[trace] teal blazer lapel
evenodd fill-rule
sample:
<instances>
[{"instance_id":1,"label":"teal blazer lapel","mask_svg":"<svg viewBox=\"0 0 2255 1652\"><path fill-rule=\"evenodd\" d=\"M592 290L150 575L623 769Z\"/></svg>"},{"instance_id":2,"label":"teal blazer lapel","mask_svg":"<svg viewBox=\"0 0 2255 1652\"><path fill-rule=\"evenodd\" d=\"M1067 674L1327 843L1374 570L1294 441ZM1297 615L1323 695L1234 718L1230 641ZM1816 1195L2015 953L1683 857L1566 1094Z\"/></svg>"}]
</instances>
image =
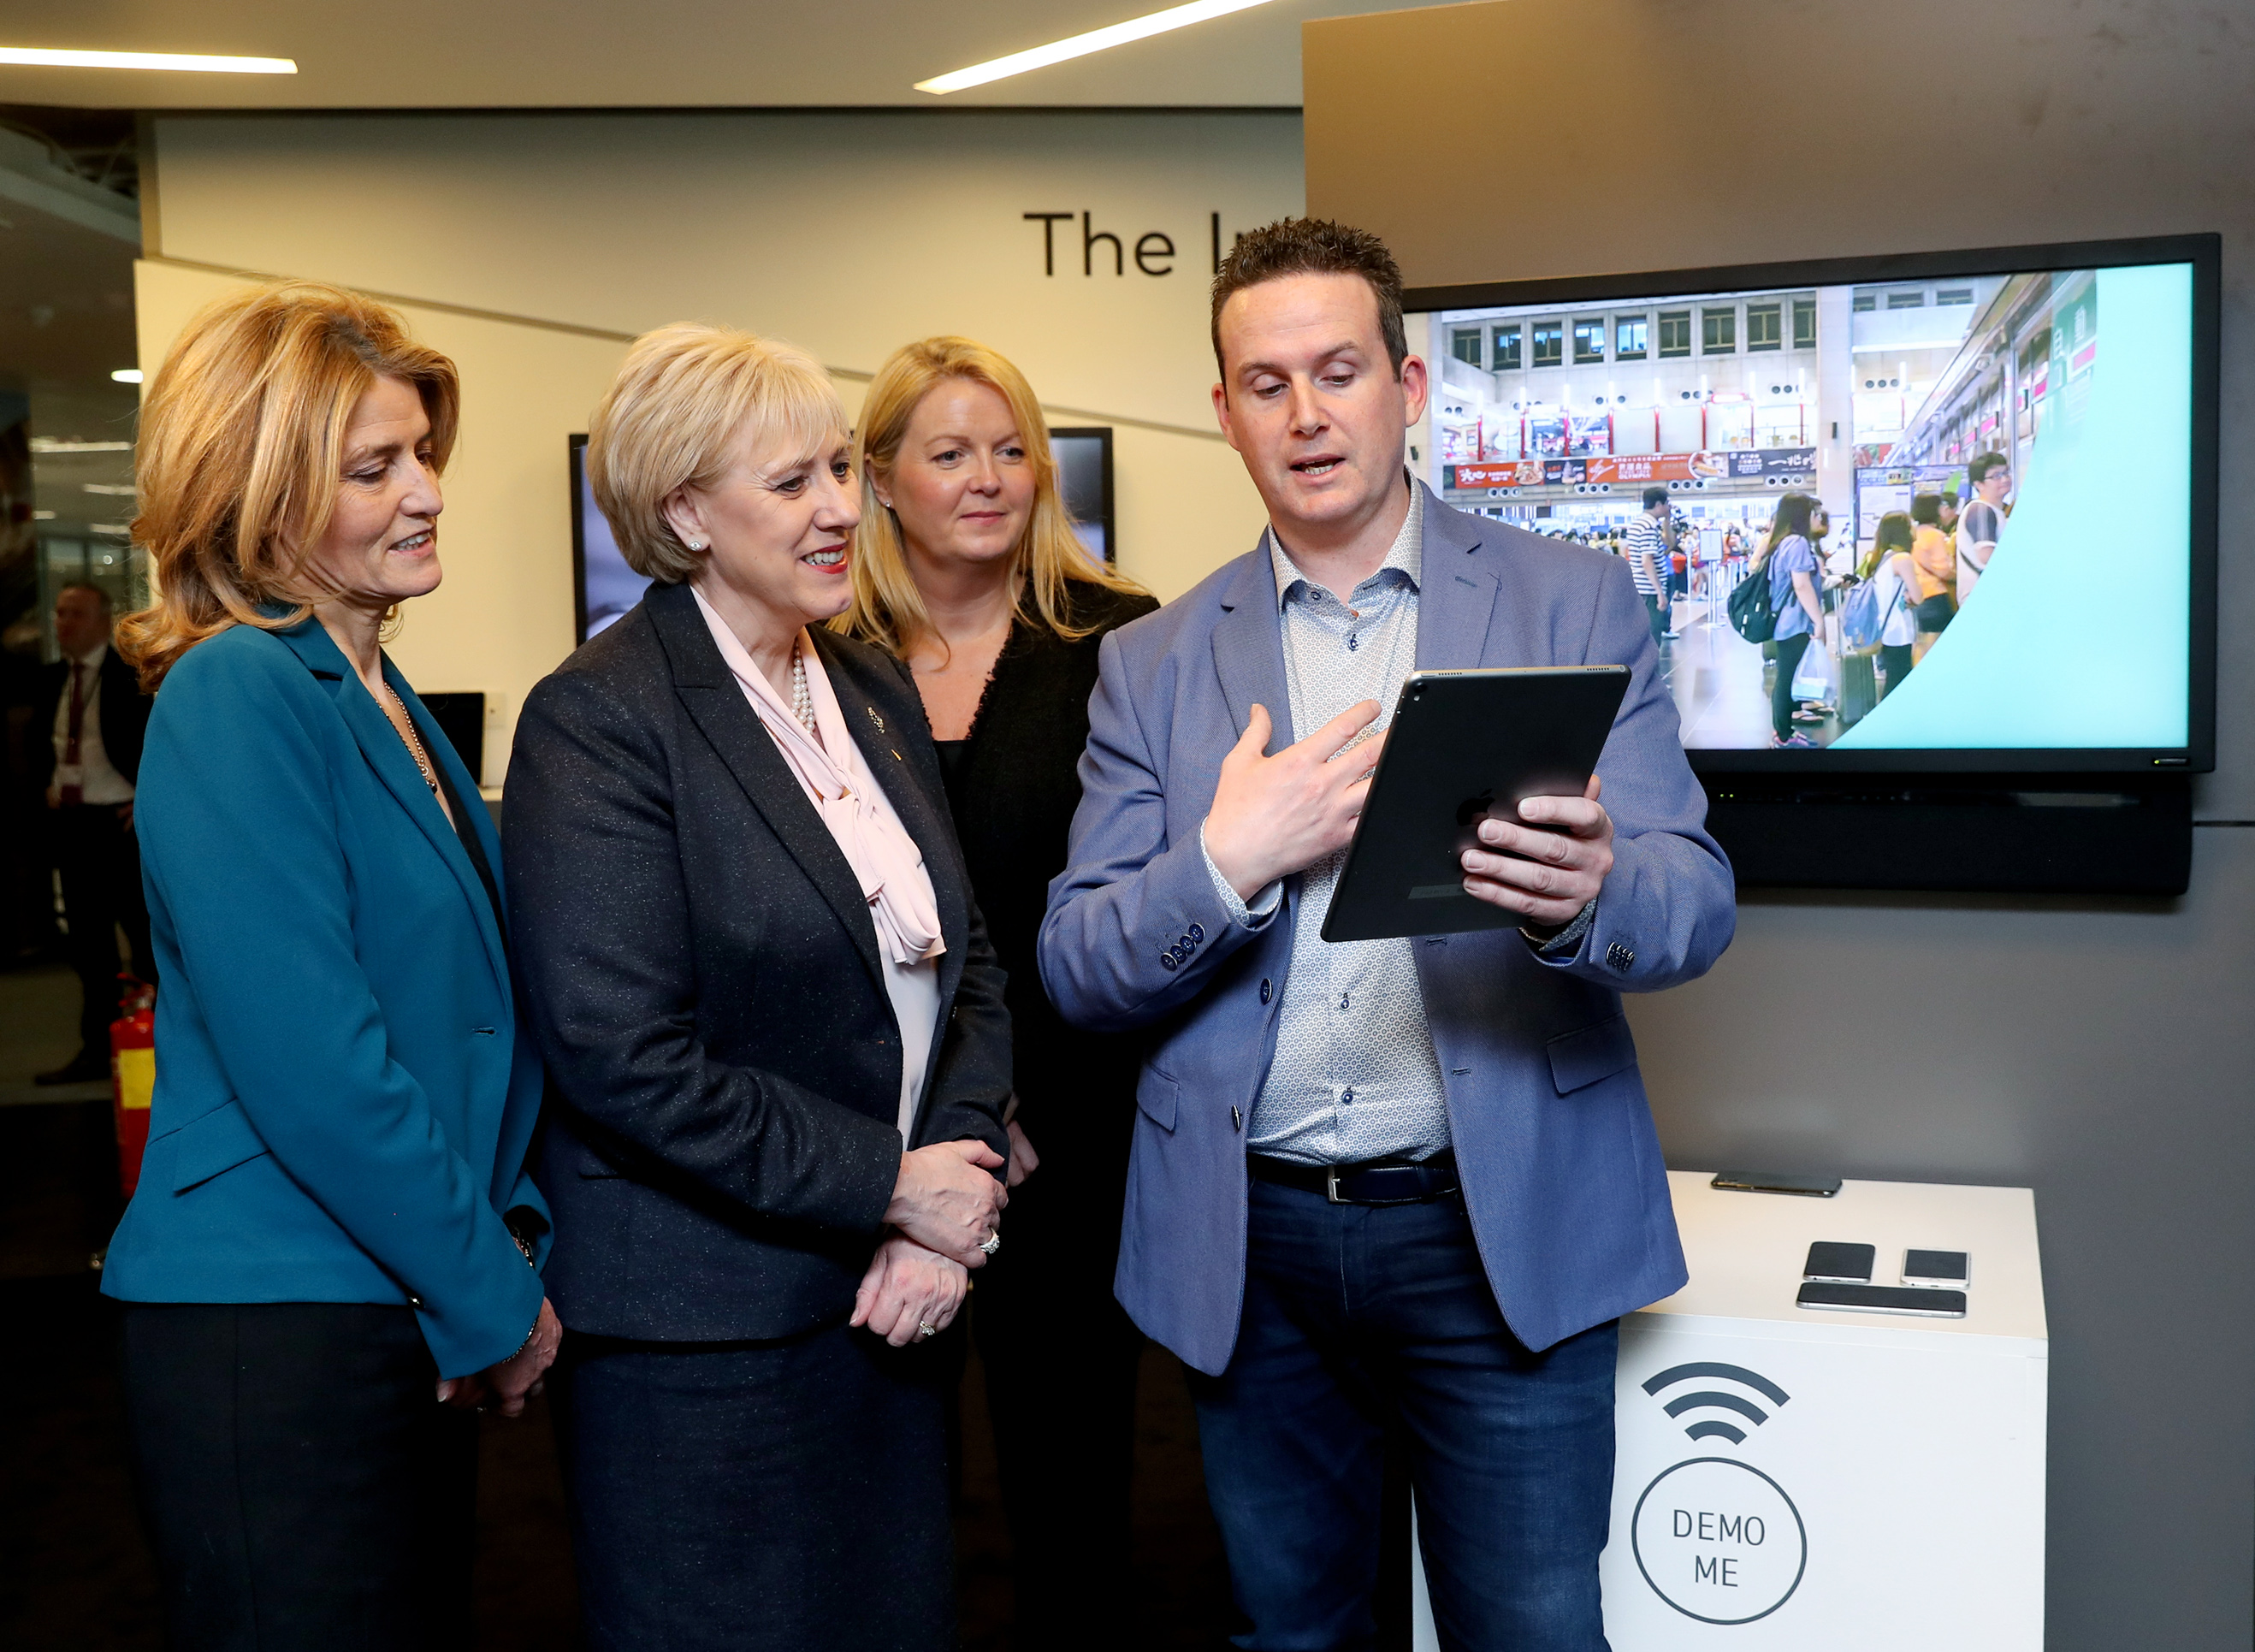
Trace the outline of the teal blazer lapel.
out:
<instances>
[{"instance_id":1,"label":"teal blazer lapel","mask_svg":"<svg viewBox=\"0 0 2255 1652\"><path fill-rule=\"evenodd\" d=\"M671 666L677 698L731 772L747 798L824 898L853 940L879 994L888 992L873 924L857 876L728 670L686 585L651 587L643 604Z\"/></svg>"},{"instance_id":2,"label":"teal blazer lapel","mask_svg":"<svg viewBox=\"0 0 2255 1652\"><path fill-rule=\"evenodd\" d=\"M1257 703L1268 708L1274 731L1268 749L1270 756L1295 742L1286 673L1275 583L1265 532L1254 552L1241 560L1239 572L1219 599L1225 614L1212 633L1212 649L1223 693L1233 720L1233 741L1247 725L1252 706Z\"/></svg>"},{"instance_id":3,"label":"teal blazer lapel","mask_svg":"<svg viewBox=\"0 0 2255 1652\"><path fill-rule=\"evenodd\" d=\"M488 899L458 834L391 722L318 621L310 620L277 635L329 690L344 723L371 768L453 876L482 940L504 1002L510 1001L505 948ZM443 739L388 657L382 661L385 681L400 693L429 749L432 741ZM483 806L473 784L462 799L464 807ZM488 855L498 878L498 856L490 847ZM449 775L461 791L467 775ZM446 753L428 749L432 763L443 762Z\"/></svg>"},{"instance_id":4,"label":"teal blazer lapel","mask_svg":"<svg viewBox=\"0 0 2255 1652\"><path fill-rule=\"evenodd\" d=\"M1481 519L1448 508L1419 482L1424 520L1416 662L1419 670L1444 670L1528 664L1524 660L1486 658L1486 641L1500 582L1479 525Z\"/></svg>"}]
</instances>

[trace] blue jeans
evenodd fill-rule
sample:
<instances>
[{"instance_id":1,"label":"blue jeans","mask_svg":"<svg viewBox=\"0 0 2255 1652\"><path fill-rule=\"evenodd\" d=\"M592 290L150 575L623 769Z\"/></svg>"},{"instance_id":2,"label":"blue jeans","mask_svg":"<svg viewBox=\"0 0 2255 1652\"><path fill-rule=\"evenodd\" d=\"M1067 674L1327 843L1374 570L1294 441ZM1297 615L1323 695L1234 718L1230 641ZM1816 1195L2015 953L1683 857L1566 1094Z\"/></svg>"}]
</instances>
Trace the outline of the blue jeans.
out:
<instances>
[{"instance_id":1,"label":"blue jeans","mask_svg":"<svg viewBox=\"0 0 2255 1652\"><path fill-rule=\"evenodd\" d=\"M1220 1377L1191 1374L1209 1494L1226 1543L1236 1603L1253 1627L1234 1643L1265 1652L1331 1652L1373 1647L1383 1432L1398 1424L1406 1445L1432 1605L1442 1646L1452 1652L1605 1652L1598 1565L1610 1520L1617 1324L1608 1322L1535 1354L1509 1332L1489 1287L1460 1195L1401 1206L1332 1206L1321 1195L1256 1181L1252 1185L1246 1296L1237 1347Z\"/></svg>"}]
</instances>

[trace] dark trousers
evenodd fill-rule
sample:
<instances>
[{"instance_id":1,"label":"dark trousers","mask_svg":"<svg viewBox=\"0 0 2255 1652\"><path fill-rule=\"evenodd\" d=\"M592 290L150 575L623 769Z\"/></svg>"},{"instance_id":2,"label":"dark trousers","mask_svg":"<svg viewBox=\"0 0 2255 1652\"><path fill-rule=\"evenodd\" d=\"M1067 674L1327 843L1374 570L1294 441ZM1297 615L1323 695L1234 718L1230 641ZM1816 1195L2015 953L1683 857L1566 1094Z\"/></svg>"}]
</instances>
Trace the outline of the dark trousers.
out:
<instances>
[{"instance_id":1,"label":"dark trousers","mask_svg":"<svg viewBox=\"0 0 2255 1652\"><path fill-rule=\"evenodd\" d=\"M1655 646L1664 642L1672 608L1671 601L1668 597L1647 593L1640 593L1647 609L1649 626Z\"/></svg>"},{"instance_id":2,"label":"dark trousers","mask_svg":"<svg viewBox=\"0 0 2255 1652\"><path fill-rule=\"evenodd\" d=\"M122 1316L124 1390L137 1494L158 1566L170 1652L411 1652L469 1647L478 1431L474 1417L435 1402L437 1371L411 1309L369 1304L128 1304Z\"/></svg>"},{"instance_id":3,"label":"dark trousers","mask_svg":"<svg viewBox=\"0 0 2255 1652\"><path fill-rule=\"evenodd\" d=\"M1877 658L1885 682L1880 692L1882 699L1901 683L1912 669L1914 650L1913 644L1883 645L1878 650Z\"/></svg>"},{"instance_id":4,"label":"dark trousers","mask_svg":"<svg viewBox=\"0 0 2255 1652\"><path fill-rule=\"evenodd\" d=\"M64 912L68 924L67 956L82 985L82 1003L80 1030L83 1051L108 1062L109 1023L116 1018L120 1003L117 931L122 926L129 942L133 973L144 982L156 982L149 918L143 889L136 835L119 820L117 805L72 805L50 812L53 854L60 878Z\"/></svg>"},{"instance_id":5,"label":"dark trousers","mask_svg":"<svg viewBox=\"0 0 2255 1652\"><path fill-rule=\"evenodd\" d=\"M1514 1338L1495 1304L1460 1196L1387 1208L1329 1204L1322 1195L1254 1181L1250 1189L1247 1279L1238 1346L1222 1376L1191 1375L1208 1488L1227 1550L1233 1596L1253 1628L1235 1643L1251 1648L1341 1652L1374 1646L1383 1438L1396 1429L1407 1455L1436 1626L1448 1652L1605 1652L1598 1564L1610 1524L1617 1325L1609 1322L1535 1354Z\"/></svg>"},{"instance_id":6,"label":"dark trousers","mask_svg":"<svg viewBox=\"0 0 2255 1652\"><path fill-rule=\"evenodd\" d=\"M587 1636L592 1652L945 1652L956 1643L944 1408L960 1348L951 1337L896 1351L872 1334L839 1325L776 1342L658 1344L568 1333L551 1381Z\"/></svg>"},{"instance_id":7,"label":"dark trousers","mask_svg":"<svg viewBox=\"0 0 2255 1652\"><path fill-rule=\"evenodd\" d=\"M1005 1248L973 1276L971 1317L984 1368L1004 1508L1012 1541L1016 1652L1126 1647L1133 1643L1134 1617L1121 1607L1130 1598L1130 1491L1136 1377L1143 1339L1112 1294L1124 1196L1125 1153L1059 1137L1038 1170L1013 1192L1002 1226Z\"/></svg>"},{"instance_id":8,"label":"dark trousers","mask_svg":"<svg viewBox=\"0 0 2255 1652\"><path fill-rule=\"evenodd\" d=\"M1775 675L1772 683L1771 702L1774 729L1781 739L1791 735L1796 729L1792 719L1797 704L1792 692L1792 683L1800 663L1812 639L1812 633L1803 633L1795 636L1776 638Z\"/></svg>"}]
</instances>

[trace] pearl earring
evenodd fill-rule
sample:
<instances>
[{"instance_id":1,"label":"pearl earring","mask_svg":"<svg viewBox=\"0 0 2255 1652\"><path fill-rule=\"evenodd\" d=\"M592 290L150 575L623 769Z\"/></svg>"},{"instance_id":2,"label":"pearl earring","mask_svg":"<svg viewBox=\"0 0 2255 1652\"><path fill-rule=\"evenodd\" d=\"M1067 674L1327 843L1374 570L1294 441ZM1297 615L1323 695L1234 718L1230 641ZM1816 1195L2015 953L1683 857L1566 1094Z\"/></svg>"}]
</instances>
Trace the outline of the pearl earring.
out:
<instances>
[{"instance_id":1,"label":"pearl earring","mask_svg":"<svg viewBox=\"0 0 2255 1652\"><path fill-rule=\"evenodd\" d=\"M691 539L686 542L686 548L692 552L699 552L705 549L704 544L701 540Z\"/></svg>"}]
</instances>

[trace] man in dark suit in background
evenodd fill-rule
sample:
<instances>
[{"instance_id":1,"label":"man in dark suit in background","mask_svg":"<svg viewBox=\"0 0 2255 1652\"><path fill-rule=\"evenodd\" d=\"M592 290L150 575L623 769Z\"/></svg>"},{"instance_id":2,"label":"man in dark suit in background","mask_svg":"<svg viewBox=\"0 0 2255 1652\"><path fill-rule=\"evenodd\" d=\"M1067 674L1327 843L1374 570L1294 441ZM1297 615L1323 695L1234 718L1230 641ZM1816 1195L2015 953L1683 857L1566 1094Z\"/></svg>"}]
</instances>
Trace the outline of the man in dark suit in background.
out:
<instances>
[{"instance_id":1,"label":"man in dark suit in background","mask_svg":"<svg viewBox=\"0 0 2255 1652\"><path fill-rule=\"evenodd\" d=\"M141 692L137 674L110 647L112 617L109 595L92 584L73 583L59 591L54 611L55 634L63 657L44 668L32 724L32 758L49 812L53 862L60 872L70 961L81 981L81 1051L67 1065L36 1076L42 1086L100 1079L109 1075L108 1029L120 1005L117 930L123 926L130 948L133 974L146 982L156 981L133 820L135 782L152 701Z\"/></svg>"}]
</instances>

